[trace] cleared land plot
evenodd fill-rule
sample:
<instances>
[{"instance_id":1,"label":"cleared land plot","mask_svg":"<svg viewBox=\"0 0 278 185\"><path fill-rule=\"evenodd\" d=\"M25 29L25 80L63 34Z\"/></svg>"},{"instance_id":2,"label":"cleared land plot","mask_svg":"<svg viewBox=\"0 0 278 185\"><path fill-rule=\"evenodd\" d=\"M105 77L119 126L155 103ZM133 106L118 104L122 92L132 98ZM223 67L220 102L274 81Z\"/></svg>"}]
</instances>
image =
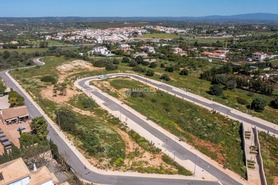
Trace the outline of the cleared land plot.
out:
<instances>
[{"instance_id":1,"label":"cleared land plot","mask_svg":"<svg viewBox=\"0 0 278 185\"><path fill-rule=\"evenodd\" d=\"M96 85L103 90L120 99L136 110L166 129L195 147L202 152L226 167L238 173L244 178L246 174L243 159L243 155L241 139L241 130L240 123L228 119L223 116L216 113L213 113L205 109L160 91L157 91L134 80L124 78L108 79L105 83L110 82L109 84L103 85L103 81L93 81L92 83Z\"/></svg>"}]
</instances>

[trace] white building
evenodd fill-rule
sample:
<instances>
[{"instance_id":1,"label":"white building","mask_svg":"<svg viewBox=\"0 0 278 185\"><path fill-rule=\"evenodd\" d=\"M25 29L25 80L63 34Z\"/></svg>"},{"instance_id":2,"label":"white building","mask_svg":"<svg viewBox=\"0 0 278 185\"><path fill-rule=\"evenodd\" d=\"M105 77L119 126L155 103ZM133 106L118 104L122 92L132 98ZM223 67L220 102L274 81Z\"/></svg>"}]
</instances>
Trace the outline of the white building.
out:
<instances>
[{"instance_id":1,"label":"white building","mask_svg":"<svg viewBox=\"0 0 278 185\"><path fill-rule=\"evenodd\" d=\"M266 59L267 57L267 55L265 53L261 52L254 52L256 53L252 53L252 59L261 61Z\"/></svg>"},{"instance_id":2,"label":"white building","mask_svg":"<svg viewBox=\"0 0 278 185\"><path fill-rule=\"evenodd\" d=\"M99 46L101 47L96 47L89 51L89 54L97 54L106 55L110 55L111 53L112 52L105 47L103 46Z\"/></svg>"}]
</instances>

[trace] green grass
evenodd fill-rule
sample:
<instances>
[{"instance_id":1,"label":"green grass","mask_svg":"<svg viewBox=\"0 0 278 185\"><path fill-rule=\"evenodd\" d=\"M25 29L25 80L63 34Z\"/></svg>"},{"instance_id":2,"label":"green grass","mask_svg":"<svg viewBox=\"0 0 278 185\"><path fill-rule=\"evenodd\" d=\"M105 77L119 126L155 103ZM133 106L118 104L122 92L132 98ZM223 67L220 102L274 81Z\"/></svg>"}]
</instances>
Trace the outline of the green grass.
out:
<instances>
[{"instance_id":1,"label":"green grass","mask_svg":"<svg viewBox=\"0 0 278 185\"><path fill-rule=\"evenodd\" d=\"M144 34L141 36L140 37L140 38L153 39L153 38L158 39L167 39L180 38L181 36L176 34L162 33L152 33L154 34L148 33L150 34Z\"/></svg>"},{"instance_id":2,"label":"green grass","mask_svg":"<svg viewBox=\"0 0 278 185\"><path fill-rule=\"evenodd\" d=\"M274 177L278 178L278 139L263 132L259 132L259 138L261 147L261 151L263 160L265 174L267 179L267 184L270 185L275 185L274 181Z\"/></svg>"},{"instance_id":3,"label":"green grass","mask_svg":"<svg viewBox=\"0 0 278 185\"><path fill-rule=\"evenodd\" d=\"M130 106L144 115L157 123L177 136L182 138L202 152L214 159L218 160L218 155L222 156L225 159L221 162L224 166L238 173L245 178L245 174L243 158L243 152L241 147L240 128L240 123L230 120L219 114L215 113L214 114L207 110L199 107L191 103L182 100L176 97L172 96L158 90L156 93L147 93L145 98L135 97L128 97L126 100L129 105ZM210 150L205 146L198 145L198 140L206 141L211 146ZM126 84L126 80L122 78L122 84ZM211 151L212 148L216 149L216 152ZM116 80L113 79L109 81ZM221 163L220 158L219 161Z\"/></svg>"},{"instance_id":4,"label":"green grass","mask_svg":"<svg viewBox=\"0 0 278 185\"><path fill-rule=\"evenodd\" d=\"M2 49L1 48L0 53L6 51L13 52L15 51L21 54L22 53L31 53L40 52L44 52L48 50L48 48L26 48L22 49Z\"/></svg>"},{"instance_id":5,"label":"green grass","mask_svg":"<svg viewBox=\"0 0 278 185\"><path fill-rule=\"evenodd\" d=\"M188 176L194 175L192 173L184 168L175 161L168 156L164 154L162 157L162 160L166 163L172 166L173 166L178 170L178 174Z\"/></svg>"},{"instance_id":6,"label":"green grass","mask_svg":"<svg viewBox=\"0 0 278 185\"><path fill-rule=\"evenodd\" d=\"M258 117L276 124L278 124L278 110L270 107L271 106L266 106L264 112L259 112L251 111L247 110L247 106L256 98L259 97L265 99L268 105L275 97L266 96L261 94L255 93L250 93L247 91L241 89L227 90L224 91L224 97L220 96L214 96L207 93L211 85L209 81L199 79L200 73L202 72L201 70L193 71L191 69L189 76L181 76L178 71L174 71L173 73L169 72L165 72L165 69L157 67L158 68L152 69L157 73L152 77L144 76L153 79L160 81L160 74L166 73L172 80L165 83L181 88L189 92L200 95L203 97L210 99L230 107L246 113L247 112L252 115ZM244 98L249 103L246 105L242 105L237 102L238 97ZM220 65L219 61L212 64L208 64L209 68L216 65ZM174 62L169 62L168 60L168 64L174 64Z\"/></svg>"}]
</instances>

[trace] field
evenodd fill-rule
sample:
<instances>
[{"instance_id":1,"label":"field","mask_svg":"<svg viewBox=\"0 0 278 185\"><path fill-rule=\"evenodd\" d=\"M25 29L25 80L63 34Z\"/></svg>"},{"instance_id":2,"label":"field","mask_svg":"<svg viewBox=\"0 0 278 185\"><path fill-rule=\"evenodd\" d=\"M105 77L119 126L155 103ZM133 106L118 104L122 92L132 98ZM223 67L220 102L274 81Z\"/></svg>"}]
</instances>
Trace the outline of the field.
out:
<instances>
[{"instance_id":1,"label":"field","mask_svg":"<svg viewBox=\"0 0 278 185\"><path fill-rule=\"evenodd\" d=\"M43 52L48 50L48 48L25 48L23 49L0 49L0 53L4 52L5 51L13 52L14 51L18 52L19 54L26 53L32 53L39 52ZM76 47L64 47L61 49L71 49L73 50L78 48Z\"/></svg>"},{"instance_id":2,"label":"field","mask_svg":"<svg viewBox=\"0 0 278 185\"><path fill-rule=\"evenodd\" d=\"M261 145L261 151L263 159L264 169L266 176L268 185L274 185L278 184L278 147L277 142L278 144L278 139L267 134L263 132L260 132L259 134L259 138Z\"/></svg>"},{"instance_id":3,"label":"field","mask_svg":"<svg viewBox=\"0 0 278 185\"><path fill-rule=\"evenodd\" d=\"M209 94L208 92L211 85L209 81L199 79L201 72L213 66L215 67L220 65L219 62L213 62L212 64L210 63L202 69L196 70L195 71L191 70L189 76L183 76L179 75L179 71L170 72L166 72L164 68L157 67L151 70L155 70L155 76L148 77L159 81L162 74L167 74L172 80L165 82L169 84L183 89L190 92L200 95L204 97L215 101L230 107L252 115L266 120L274 123L278 125L278 110L270 107L271 106L266 106L264 112L256 112L252 110L248 110L247 107L255 98L260 97L266 100L267 104L268 105L275 97L266 96L261 94L255 93L251 93L247 91L239 89L227 90L224 91L224 96L214 96ZM245 99L248 103L244 105L238 103L237 98L239 97ZM167 65L174 65L174 62L167 61ZM150 69L147 66L146 69ZM125 65L124 63L120 65ZM163 63L166 61L162 61ZM159 67L159 62L158 65Z\"/></svg>"},{"instance_id":4,"label":"field","mask_svg":"<svg viewBox=\"0 0 278 185\"><path fill-rule=\"evenodd\" d=\"M245 168L243 160L243 153L241 144L241 127L239 123L226 118L216 113L213 113L207 110L173 96L167 94L161 91L157 91L138 82L124 78L120 78L116 79L110 79L106 81L95 81L91 82L96 85L113 96L117 95L116 97L124 101L133 108L158 124L195 147L208 156L217 161L225 167L230 169L245 177ZM128 93L129 90L138 89L138 88L143 89L144 93L140 95L133 95L132 92Z\"/></svg>"},{"instance_id":5,"label":"field","mask_svg":"<svg viewBox=\"0 0 278 185\"><path fill-rule=\"evenodd\" d=\"M177 34L160 33L159 33L151 33L147 34L144 34L138 38L153 39L167 39L180 38L181 36Z\"/></svg>"},{"instance_id":6,"label":"field","mask_svg":"<svg viewBox=\"0 0 278 185\"><path fill-rule=\"evenodd\" d=\"M164 154L150 143L139 135L126 127L118 120L102 109L93 101L76 89L72 84L75 79L74 75L87 71L94 75L103 73L103 68L95 68L89 63L85 63L85 61L67 60L62 57L44 57L43 60L46 64L44 66L26 69L12 71L12 74L31 95L43 109L65 132L67 136L91 163L95 166L101 169L107 169L121 171L135 171L145 173L175 174L186 175L192 175L192 173L180 166L171 159L164 156ZM60 93L54 95L53 90L53 85L47 82L41 82L41 77L50 74L57 78L59 83L64 82L68 84L64 95ZM73 130L65 130L63 123L74 124ZM61 113L57 114L60 109L64 110Z\"/></svg>"}]
</instances>

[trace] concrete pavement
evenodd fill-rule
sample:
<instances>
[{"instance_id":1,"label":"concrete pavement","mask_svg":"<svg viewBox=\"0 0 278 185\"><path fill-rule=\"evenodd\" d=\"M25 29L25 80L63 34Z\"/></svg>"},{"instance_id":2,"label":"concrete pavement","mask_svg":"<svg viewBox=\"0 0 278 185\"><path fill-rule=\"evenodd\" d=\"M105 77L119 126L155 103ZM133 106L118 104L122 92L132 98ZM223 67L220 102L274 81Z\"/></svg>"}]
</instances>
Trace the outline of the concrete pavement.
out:
<instances>
[{"instance_id":1,"label":"concrete pavement","mask_svg":"<svg viewBox=\"0 0 278 185\"><path fill-rule=\"evenodd\" d=\"M35 117L44 116L48 123L49 134L48 137L58 146L60 154L64 157L66 161L71 167L75 174L86 181L96 183L104 184L127 185L151 185L155 184L168 185L170 184L175 185L185 184L196 185L213 185L220 184L216 181L212 181L199 179L195 178L175 175L160 175L150 174L128 173L106 171L100 170L92 166L70 141L66 137L60 130L57 126L44 112L39 106L25 90L9 75L7 71L0 72L0 77L2 77L7 85L12 88L20 94L25 98L25 103L29 110L31 117Z\"/></svg>"},{"instance_id":2,"label":"concrete pavement","mask_svg":"<svg viewBox=\"0 0 278 185\"><path fill-rule=\"evenodd\" d=\"M195 175L199 177L210 178L215 178L223 184L247 184L247 182L241 179L238 175L231 171L223 168L217 163L206 156L185 143L184 142L180 142L178 138L160 127L140 114L118 100L103 92L99 89L95 87L91 87L88 83L92 80L98 80L102 79L97 76L95 77L90 77L79 80L75 82L75 85L82 90L86 94L90 97L94 99L100 106L108 111L113 115L119 118L123 122L124 122L132 129L151 142L153 142L157 147L161 148L163 152L167 154L176 160L180 164L184 166L194 172L195 170ZM209 176L210 173L213 177Z\"/></svg>"}]
</instances>

